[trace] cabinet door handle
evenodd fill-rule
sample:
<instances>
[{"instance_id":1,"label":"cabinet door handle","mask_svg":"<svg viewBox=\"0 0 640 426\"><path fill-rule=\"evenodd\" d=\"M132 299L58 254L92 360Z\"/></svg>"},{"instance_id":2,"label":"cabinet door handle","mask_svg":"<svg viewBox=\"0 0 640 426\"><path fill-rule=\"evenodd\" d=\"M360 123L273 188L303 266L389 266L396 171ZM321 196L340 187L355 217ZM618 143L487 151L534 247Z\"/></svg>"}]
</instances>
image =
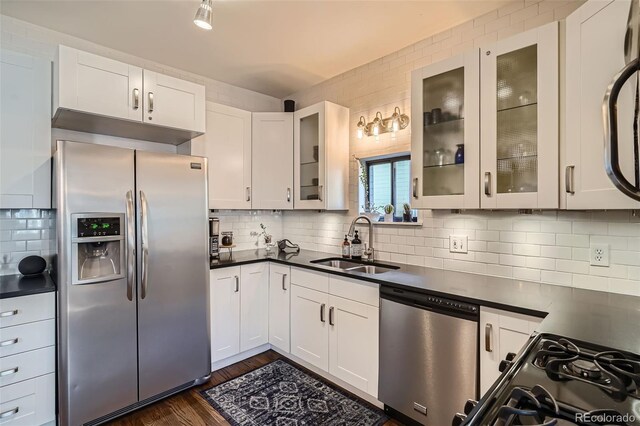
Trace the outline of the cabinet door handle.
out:
<instances>
[{"instance_id":1,"label":"cabinet door handle","mask_svg":"<svg viewBox=\"0 0 640 426\"><path fill-rule=\"evenodd\" d=\"M286 291L287 289L285 284L286 280L287 274L282 274L282 290Z\"/></svg>"},{"instance_id":2,"label":"cabinet door handle","mask_svg":"<svg viewBox=\"0 0 640 426\"><path fill-rule=\"evenodd\" d=\"M329 323L332 327L333 326L335 325L334 320L334 308L332 305L329 310Z\"/></svg>"},{"instance_id":3,"label":"cabinet door handle","mask_svg":"<svg viewBox=\"0 0 640 426\"><path fill-rule=\"evenodd\" d=\"M573 187L574 178L574 174L575 166L573 165L569 165L571 166L566 166L565 175L565 189L566 193L573 194L571 195L575 194L574 185Z\"/></svg>"},{"instance_id":4,"label":"cabinet door handle","mask_svg":"<svg viewBox=\"0 0 640 426\"><path fill-rule=\"evenodd\" d=\"M0 377L4 377L10 375L18 373L19 369L19 367L15 367L13 368L1 371L0 372Z\"/></svg>"},{"instance_id":5,"label":"cabinet door handle","mask_svg":"<svg viewBox=\"0 0 640 426\"><path fill-rule=\"evenodd\" d=\"M148 113L152 113L154 110L154 96L153 92L148 92L148 104L149 102L148 109Z\"/></svg>"},{"instance_id":6,"label":"cabinet door handle","mask_svg":"<svg viewBox=\"0 0 640 426\"><path fill-rule=\"evenodd\" d=\"M15 407L15 408L0 413L0 419L5 419L13 416L19 412L19 407Z\"/></svg>"},{"instance_id":7,"label":"cabinet door handle","mask_svg":"<svg viewBox=\"0 0 640 426\"><path fill-rule=\"evenodd\" d=\"M319 185L318 198L321 203L323 200L323 189L324 189L323 185Z\"/></svg>"},{"instance_id":8,"label":"cabinet door handle","mask_svg":"<svg viewBox=\"0 0 640 426\"><path fill-rule=\"evenodd\" d=\"M320 307L320 321L324 323L325 322L325 308L326 306L323 302Z\"/></svg>"},{"instance_id":9,"label":"cabinet door handle","mask_svg":"<svg viewBox=\"0 0 640 426\"><path fill-rule=\"evenodd\" d=\"M0 347L5 347L13 345L18 343L19 339L17 338L13 338L15 339L11 339L3 341L0 342Z\"/></svg>"},{"instance_id":10,"label":"cabinet door handle","mask_svg":"<svg viewBox=\"0 0 640 426\"><path fill-rule=\"evenodd\" d=\"M287 188L287 202L291 202L291 188Z\"/></svg>"},{"instance_id":11,"label":"cabinet door handle","mask_svg":"<svg viewBox=\"0 0 640 426\"><path fill-rule=\"evenodd\" d=\"M133 109L136 110L139 108L139 89L135 88L133 90Z\"/></svg>"},{"instance_id":12,"label":"cabinet door handle","mask_svg":"<svg viewBox=\"0 0 640 426\"><path fill-rule=\"evenodd\" d=\"M417 199L418 198L417 191L418 182L418 178L417 177L413 179L412 190L412 192L413 198Z\"/></svg>"},{"instance_id":13,"label":"cabinet door handle","mask_svg":"<svg viewBox=\"0 0 640 426\"><path fill-rule=\"evenodd\" d=\"M7 311L0 313L0 317L3 318L17 315L18 314L18 310L10 310L12 311Z\"/></svg>"},{"instance_id":14,"label":"cabinet door handle","mask_svg":"<svg viewBox=\"0 0 640 426\"><path fill-rule=\"evenodd\" d=\"M485 351L487 352L491 352L493 351L491 339L492 331L492 324L488 322L485 326Z\"/></svg>"},{"instance_id":15,"label":"cabinet door handle","mask_svg":"<svg viewBox=\"0 0 640 426\"><path fill-rule=\"evenodd\" d=\"M247 202L251 201L251 191L250 187L246 187L246 200Z\"/></svg>"},{"instance_id":16,"label":"cabinet door handle","mask_svg":"<svg viewBox=\"0 0 640 426\"><path fill-rule=\"evenodd\" d=\"M491 196L491 172L485 172L484 179L484 192L486 196Z\"/></svg>"},{"instance_id":17,"label":"cabinet door handle","mask_svg":"<svg viewBox=\"0 0 640 426\"><path fill-rule=\"evenodd\" d=\"M235 291L236 293L239 292L239 276L235 275L237 276L234 276L235 280Z\"/></svg>"}]
</instances>

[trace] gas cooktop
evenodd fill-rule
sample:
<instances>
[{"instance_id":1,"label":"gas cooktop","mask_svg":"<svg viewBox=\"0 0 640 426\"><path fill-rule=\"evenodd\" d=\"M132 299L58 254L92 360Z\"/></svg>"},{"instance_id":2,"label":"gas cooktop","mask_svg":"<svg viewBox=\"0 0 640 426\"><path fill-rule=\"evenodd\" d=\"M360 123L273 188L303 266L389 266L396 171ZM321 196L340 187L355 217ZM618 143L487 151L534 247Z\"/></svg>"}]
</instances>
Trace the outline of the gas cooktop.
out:
<instances>
[{"instance_id":1,"label":"gas cooktop","mask_svg":"<svg viewBox=\"0 0 640 426\"><path fill-rule=\"evenodd\" d=\"M515 425L640 425L640 356L571 341L561 337L539 335L533 337L520 357L514 361L504 361L502 366L507 372L498 384L484 397L479 406L469 412L464 424L500 426Z\"/></svg>"}]
</instances>

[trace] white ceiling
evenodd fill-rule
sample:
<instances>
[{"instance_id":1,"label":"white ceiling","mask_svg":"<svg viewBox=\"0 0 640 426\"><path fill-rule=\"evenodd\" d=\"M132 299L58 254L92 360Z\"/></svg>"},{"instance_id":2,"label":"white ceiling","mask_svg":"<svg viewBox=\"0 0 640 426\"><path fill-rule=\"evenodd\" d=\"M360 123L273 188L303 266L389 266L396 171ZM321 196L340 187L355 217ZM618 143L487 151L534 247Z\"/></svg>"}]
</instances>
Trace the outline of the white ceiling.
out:
<instances>
[{"instance_id":1,"label":"white ceiling","mask_svg":"<svg viewBox=\"0 0 640 426\"><path fill-rule=\"evenodd\" d=\"M306 88L494 9L507 0L448 0L410 1L394 0L380 1L358 0L353 1L303 0L277 1L214 0L214 28L210 31L201 30L191 22L200 0L73 0L1 0L1 13L150 60L280 98Z\"/></svg>"}]
</instances>

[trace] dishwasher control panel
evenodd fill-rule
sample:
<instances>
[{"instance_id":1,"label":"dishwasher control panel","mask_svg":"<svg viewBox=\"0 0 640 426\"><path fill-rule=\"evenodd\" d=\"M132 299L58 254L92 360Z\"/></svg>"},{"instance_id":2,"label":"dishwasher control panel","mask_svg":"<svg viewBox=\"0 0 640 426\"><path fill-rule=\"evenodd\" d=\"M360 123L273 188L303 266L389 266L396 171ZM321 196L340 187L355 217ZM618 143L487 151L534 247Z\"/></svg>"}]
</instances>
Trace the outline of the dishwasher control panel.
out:
<instances>
[{"instance_id":1,"label":"dishwasher control panel","mask_svg":"<svg viewBox=\"0 0 640 426\"><path fill-rule=\"evenodd\" d=\"M426 297L428 302L444 307L474 313L478 312L478 306L476 305L444 298L430 296Z\"/></svg>"}]
</instances>

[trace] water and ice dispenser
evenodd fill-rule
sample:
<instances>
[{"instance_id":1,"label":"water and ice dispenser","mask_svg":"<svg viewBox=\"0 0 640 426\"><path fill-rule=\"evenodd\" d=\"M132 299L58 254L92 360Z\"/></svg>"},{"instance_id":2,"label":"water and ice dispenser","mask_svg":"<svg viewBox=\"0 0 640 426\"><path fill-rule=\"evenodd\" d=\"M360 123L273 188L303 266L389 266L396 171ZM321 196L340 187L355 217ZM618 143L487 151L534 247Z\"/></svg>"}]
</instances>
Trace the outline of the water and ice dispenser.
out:
<instances>
[{"instance_id":1,"label":"water and ice dispenser","mask_svg":"<svg viewBox=\"0 0 640 426\"><path fill-rule=\"evenodd\" d=\"M71 214L72 226L72 284L88 284L114 280L124 278L126 272L125 255L125 247L124 214L90 213L86 214Z\"/></svg>"}]
</instances>

